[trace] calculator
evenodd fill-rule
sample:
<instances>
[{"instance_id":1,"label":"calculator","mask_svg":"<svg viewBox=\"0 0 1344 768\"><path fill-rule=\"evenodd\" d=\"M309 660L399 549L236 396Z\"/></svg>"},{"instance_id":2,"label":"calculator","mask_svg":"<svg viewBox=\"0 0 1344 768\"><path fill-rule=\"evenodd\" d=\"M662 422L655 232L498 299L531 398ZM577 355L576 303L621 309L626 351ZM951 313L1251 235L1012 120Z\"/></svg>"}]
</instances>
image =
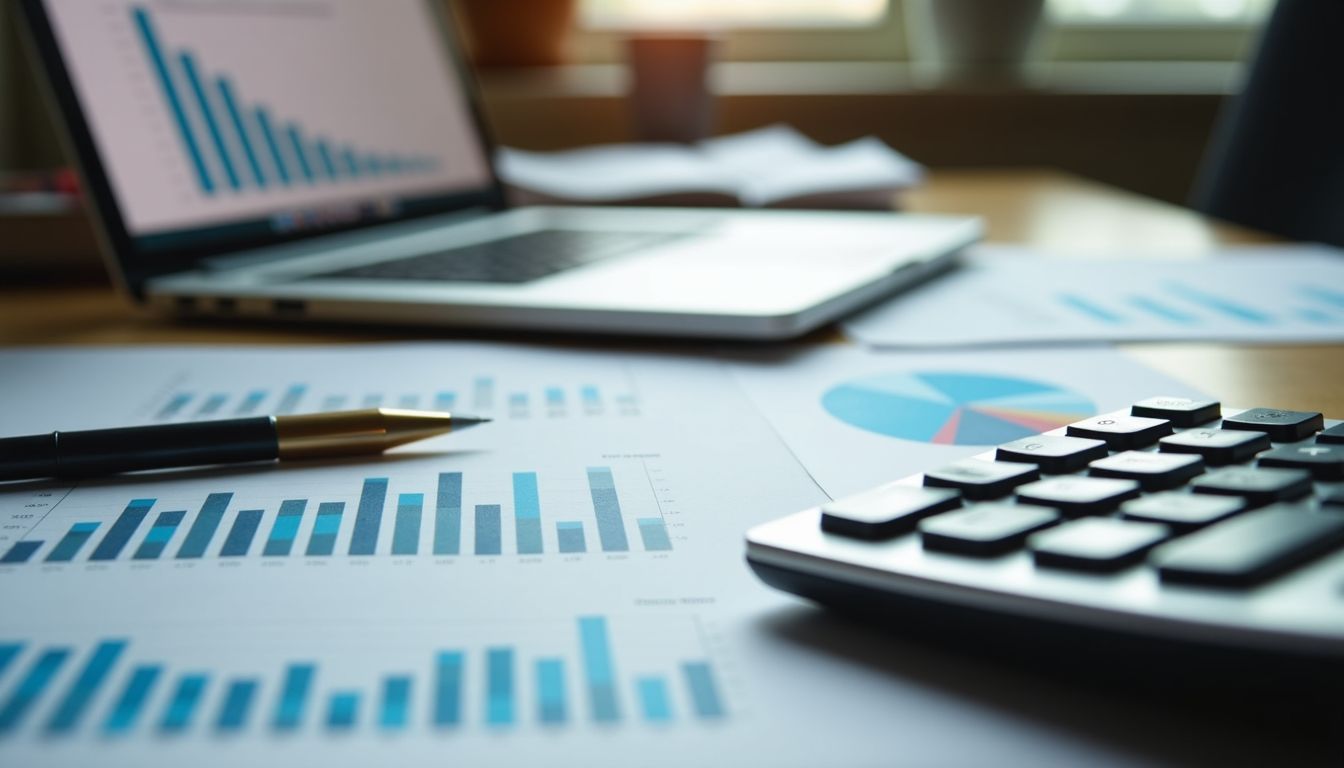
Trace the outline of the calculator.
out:
<instances>
[{"instance_id":1,"label":"calculator","mask_svg":"<svg viewBox=\"0 0 1344 768\"><path fill-rule=\"evenodd\" d=\"M961 619L1007 621L1043 636L1075 629L1084 637L1124 640L1128 647L1160 648L1177 658L1212 657L1290 663L1310 670L1344 666L1344 424L1318 413L1269 408L1229 409L1214 401L1155 396L1118 411L1004 444L985 452L757 526L747 533L747 561L764 582L819 602L891 622L927 620L924 609L950 611Z\"/></svg>"}]
</instances>

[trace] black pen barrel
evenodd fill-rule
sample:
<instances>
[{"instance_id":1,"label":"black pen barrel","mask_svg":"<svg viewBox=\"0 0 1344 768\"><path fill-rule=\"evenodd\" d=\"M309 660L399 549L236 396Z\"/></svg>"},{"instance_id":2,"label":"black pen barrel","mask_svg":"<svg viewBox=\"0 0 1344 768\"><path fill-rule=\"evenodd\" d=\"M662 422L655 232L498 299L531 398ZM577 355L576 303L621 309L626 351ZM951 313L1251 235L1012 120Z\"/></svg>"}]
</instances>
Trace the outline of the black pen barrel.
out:
<instances>
[{"instance_id":1,"label":"black pen barrel","mask_svg":"<svg viewBox=\"0 0 1344 768\"><path fill-rule=\"evenodd\" d=\"M278 458L278 440L274 418L267 416L251 418L139 427L65 432L0 439L0 481L46 477L74 478L152 469L270 460Z\"/></svg>"}]
</instances>

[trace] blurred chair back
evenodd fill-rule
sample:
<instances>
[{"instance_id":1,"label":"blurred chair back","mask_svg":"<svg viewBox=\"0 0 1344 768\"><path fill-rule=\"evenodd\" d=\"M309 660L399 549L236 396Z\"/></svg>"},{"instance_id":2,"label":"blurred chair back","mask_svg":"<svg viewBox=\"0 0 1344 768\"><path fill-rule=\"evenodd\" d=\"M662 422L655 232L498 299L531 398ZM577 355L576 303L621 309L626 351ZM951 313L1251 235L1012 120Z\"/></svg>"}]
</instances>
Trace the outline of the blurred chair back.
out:
<instances>
[{"instance_id":1,"label":"blurred chair back","mask_svg":"<svg viewBox=\"0 0 1344 768\"><path fill-rule=\"evenodd\" d=\"M1193 196L1194 207L1212 216L1293 239L1344 245L1344 0L1279 0L1265 29L1242 93L1226 107L1216 127Z\"/></svg>"}]
</instances>

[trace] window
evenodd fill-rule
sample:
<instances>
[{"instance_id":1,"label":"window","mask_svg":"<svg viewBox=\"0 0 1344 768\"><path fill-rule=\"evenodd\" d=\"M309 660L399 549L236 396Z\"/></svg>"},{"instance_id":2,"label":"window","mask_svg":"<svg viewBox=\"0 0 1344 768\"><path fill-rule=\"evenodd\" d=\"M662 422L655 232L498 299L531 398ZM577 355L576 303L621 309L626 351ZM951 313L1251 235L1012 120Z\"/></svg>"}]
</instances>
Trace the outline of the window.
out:
<instances>
[{"instance_id":1,"label":"window","mask_svg":"<svg viewBox=\"0 0 1344 768\"><path fill-rule=\"evenodd\" d=\"M1248 24L1257 22L1267 15L1274 0L1050 0L1053 17L1058 22L1066 24L1107 24L1124 23L1161 25L1166 24L1208 25L1225 24Z\"/></svg>"},{"instance_id":2,"label":"window","mask_svg":"<svg viewBox=\"0 0 1344 768\"><path fill-rule=\"evenodd\" d=\"M591 28L676 26L691 23L702 25L768 27L824 27L866 25L880 21L887 10L888 0L585 0L583 7L583 23Z\"/></svg>"}]
</instances>

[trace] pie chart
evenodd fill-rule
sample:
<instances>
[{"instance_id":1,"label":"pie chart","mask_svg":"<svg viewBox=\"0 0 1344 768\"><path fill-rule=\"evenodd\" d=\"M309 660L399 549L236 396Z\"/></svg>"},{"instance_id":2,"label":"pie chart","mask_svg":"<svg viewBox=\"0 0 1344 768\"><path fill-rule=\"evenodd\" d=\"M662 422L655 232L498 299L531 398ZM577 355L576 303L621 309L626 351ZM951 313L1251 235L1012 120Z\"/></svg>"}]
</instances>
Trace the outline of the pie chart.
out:
<instances>
[{"instance_id":1,"label":"pie chart","mask_svg":"<svg viewBox=\"0 0 1344 768\"><path fill-rule=\"evenodd\" d=\"M842 383L825 392L821 402L827 412L844 423L869 432L905 440L937 444L986 446L1002 443L1054 429L1096 414L1095 406L1088 398L1050 383L1019 378L952 371L885 373Z\"/></svg>"}]
</instances>

